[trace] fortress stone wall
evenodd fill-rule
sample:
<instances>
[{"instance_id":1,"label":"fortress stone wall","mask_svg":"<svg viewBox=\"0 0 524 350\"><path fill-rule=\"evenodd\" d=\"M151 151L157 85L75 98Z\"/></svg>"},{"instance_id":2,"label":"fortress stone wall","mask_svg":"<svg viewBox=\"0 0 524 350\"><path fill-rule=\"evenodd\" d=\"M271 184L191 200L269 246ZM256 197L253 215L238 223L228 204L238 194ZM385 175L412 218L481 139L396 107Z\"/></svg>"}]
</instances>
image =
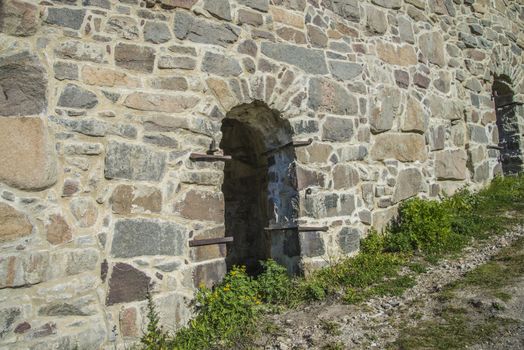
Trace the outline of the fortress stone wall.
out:
<instances>
[{"instance_id":1,"label":"fortress stone wall","mask_svg":"<svg viewBox=\"0 0 524 350\"><path fill-rule=\"evenodd\" d=\"M273 257L294 273L305 273L358 250L358 242L372 226L380 230L395 213L400 201L412 197L436 198L466 185L477 189L498 174L520 172L522 162L524 0L76 0L4 0L0 2L0 347L11 349L104 349L122 348L141 335L144 324L146 291L151 290L167 329L175 329L191 317L188 305L197 286L218 280L232 264L245 263L255 274L258 260ZM214 238L223 243L197 246ZM234 238L233 242L220 241L225 236Z\"/></svg>"}]
</instances>

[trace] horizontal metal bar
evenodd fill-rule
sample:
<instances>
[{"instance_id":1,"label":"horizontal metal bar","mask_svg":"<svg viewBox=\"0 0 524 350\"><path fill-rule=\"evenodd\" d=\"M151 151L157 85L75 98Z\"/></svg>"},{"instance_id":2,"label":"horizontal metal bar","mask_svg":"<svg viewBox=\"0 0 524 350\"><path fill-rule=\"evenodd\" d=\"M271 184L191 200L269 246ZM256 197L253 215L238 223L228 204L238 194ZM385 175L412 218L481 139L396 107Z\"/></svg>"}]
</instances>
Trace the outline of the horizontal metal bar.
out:
<instances>
[{"instance_id":1,"label":"horizontal metal bar","mask_svg":"<svg viewBox=\"0 0 524 350\"><path fill-rule=\"evenodd\" d=\"M311 226L272 226L264 228L265 231L279 231L292 230L296 230L299 232L309 232L320 231L325 232L329 230L329 227L325 226L317 226L319 227Z\"/></svg>"},{"instance_id":2,"label":"horizontal metal bar","mask_svg":"<svg viewBox=\"0 0 524 350\"><path fill-rule=\"evenodd\" d=\"M487 145L487 148L490 149L503 150L504 148L499 146L493 145Z\"/></svg>"},{"instance_id":3,"label":"horizontal metal bar","mask_svg":"<svg viewBox=\"0 0 524 350\"><path fill-rule=\"evenodd\" d=\"M234 237L221 237L219 238L204 239L198 240L193 240L189 241L189 246L192 247L202 246L218 244L222 244L229 243L234 241Z\"/></svg>"},{"instance_id":4,"label":"horizontal metal bar","mask_svg":"<svg viewBox=\"0 0 524 350\"><path fill-rule=\"evenodd\" d=\"M191 153L189 158L193 161L225 161L230 160L233 158L231 156L225 155L201 154L203 153Z\"/></svg>"},{"instance_id":5,"label":"horizontal metal bar","mask_svg":"<svg viewBox=\"0 0 524 350\"><path fill-rule=\"evenodd\" d=\"M302 140L292 141L285 144L277 147L273 149L263 152L262 155L268 155L290 146L297 147L301 147L310 145L313 141L311 138L307 140Z\"/></svg>"}]
</instances>

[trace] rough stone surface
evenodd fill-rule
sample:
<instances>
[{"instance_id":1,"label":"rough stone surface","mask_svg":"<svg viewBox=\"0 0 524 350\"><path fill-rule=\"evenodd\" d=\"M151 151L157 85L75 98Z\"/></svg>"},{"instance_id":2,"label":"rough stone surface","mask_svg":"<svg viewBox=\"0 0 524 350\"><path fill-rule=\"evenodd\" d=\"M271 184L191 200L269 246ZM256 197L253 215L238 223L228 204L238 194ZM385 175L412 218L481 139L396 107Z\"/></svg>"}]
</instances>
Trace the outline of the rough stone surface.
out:
<instances>
[{"instance_id":1,"label":"rough stone surface","mask_svg":"<svg viewBox=\"0 0 524 350\"><path fill-rule=\"evenodd\" d=\"M55 215L50 216L49 221L46 225L46 237L48 242L54 245L62 244L67 242L72 239L72 233L70 225L66 221L61 215Z\"/></svg>"},{"instance_id":2,"label":"rough stone surface","mask_svg":"<svg viewBox=\"0 0 524 350\"><path fill-rule=\"evenodd\" d=\"M155 56L155 51L151 47L132 45L123 43L119 43L115 48L115 64L120 67L139 72L150 73L153 71Z\"/></svg>"},{"instance_id":3,"label":"rough stone surface","mask_svg":"<svg viewBox=\"0 0 524 350\"><path fill-rule=\"evenodd\" d=\"M308 103L309 107L319 112L325 112L334 114L349 115L355 115L357 111L358 107L356 98L347 92L342 85L324 78L311 78L309 86L309 96Z\"/></svg>"},{"instance_id":4,"label":"rough stone surface","mask_svg":"<svg viewBox=\"0 0 524 350\"><path fill-rule=\"evenodd\" d=\"M438 32L431 32L422 34L419 39L420 43L420 48L425 57L431 62L441 67L445 65L444 41L442 35Z\"/></svg>"},{"instance_id":5,"label":"rough stone surface","mask_svg":"<svg viewBox=\"0 0 524 350\"><path fill-rule=\"evenodd\" d=\"M466 165L467 161L467 156L465 150L446 150L444 151L440 151L435 153L435 171L437 179L442 180L464 180L466 177L467 169Z\"/></svg>"},{"instance_id":6,"label":"rough stone surface","mask_svg":"<svg viewBox=\"0 0 524 350\"><path fill-rule=\"evenodd\" d=\"M144 27L144 40L157 44L163 43L169 41L172 37L167 24L160 22L154 22L148 21Z\"/></svg>"},{"instance_id":7,"label":"rough stone surface","mask_svg":"<svg viewBox=\"0 0 524 350\"><path fill-rule=\"evenodd\" d=\"M221 222L224 220L224 202L222 194L205 191L192 190L185 194L185 198L175 204L175 211L179 213L185 218L196 220L203 220Z\"/></svg>"},{"instance_id":8,"label":"rough stone surface","mask_svg":"<svg viewBox=\"0 0 524 350\"><path fill-rule=\"evenodd\" d=\"M52 7L48 9L47 19L46 17L45 22L51 24L69 28L76 30L80 29L84 19L86 11L85 10L64 8L56 8Z\"/></svg>"},{"instance_id":9,"label":"rough stone surface","mask_svg":"<svg viewBox=\"0 0 524 350\"><path fill-rule=\"evenodd\" d=\"M155 94L136 92L127 96L124 102L124 106L134 109L144 111L151 111L171 113L179 113L193 107L198 103L199 99L193 96L177 95Z\"/></svg>"},{"instance_id":10,"label":"rough stone surface","mask_svg":"<svg viewBox=\"0 0 524 350\"><path fill-rule=\"evenodd\" d=\"M210 52L206 52L203 59L202 66L202 71L212 74L227 77L240 75L242 73L242 69L239 64L237 60L228 57L223 55L217 54Z\"/></svg>"},{"instance_id":11,"label":"rough stone surface","mask_svg":"<svg viewBox=\"0 0 524 350\"><path fill-rule=\"evenodd\" d=\"M359 248L360 244L360 234L358 230L350 227L343 227L338 234L338 244L340 248L344 254L349 254L357 252Z\"/></svg>"},{"instance_id":12,"label":"rough stone surface","mask_svg":"<svg viewBox=\"0 0 524 350\"><path fill-rule=\"evenodd\" d=\"M425 185L423 176L419 169L415 168L408 168L400 171L396 182L394 194L392 200L394 204L405 199L412 197L425 190Z\"/></svg>"},{"instance_id":13,"label":"rough stone surface","mask_svg":"<svg viewBox=\"0 0 524 350\"><path fill-rule=\"evenodd\" d=\"M393 121L399 113L400 103L400 91L393 87L385 87L380 90L379 94L375 100L374 105L371 111L370 124L372 132L378 133L390 130L393 126Z\"/></svg>"},{"instance_id":14,"label":"rough stone surface","mask_svg":"<svg viewBox=\"0 0 524 350\"><path fill-rule=\"evenodd\" d=\"M327 74L328 71L323 52L316 49L308 49L296 46L286 44L263 42L261 46L261 52L266 56L275 60L287 63L297 67L311 74Z\"/></svg>"},{"instance_id":15,"label":"rough stone surface","mask_svg":"<svg viewBox=\"0 0 524 350\"><path fill-rule=\"evenodd\" d=\"M363 68L360 64L352 63L337 61L330 61L329 64L331 74L340 80L351 80L354 78L359 76L362 72Z\"/></svg>"},{"instance_id":16,"label":"rough stone surface","mask_svg":"<svg viewBox=\"0 0 524 350\"><path fill-rule=\"evenodd\" d=\"M39 11L37 5L22 1L12 0L6 0L1 4L0 19L0 31L8 35L21 36L30 36L35 35L39 27Z\"/></svg>"},{"instance_id":17,"label":"rough stone surface","mask_svg":"<svg viewBox=\"0 0 524 350\"><path fill-rule=\"evenodd\" d=\"M83 109L90 109L94 107L98 104L98 100L96 95L92 92L74 84L68 84L64 89L61 94L59 98L58 105L62 107L74 108Z\"/></svg>"},{"instance_id":18,"label":"rough stone surface","mask_svg":"<svg viewBox=\"0 0 524 350\"><path fill-rule=\"evenodd\" d=\"M160 181L165 171L166 156L162 153L154 151L149 147L123 143L112 142L109 143L105 160L105 177L110 179L115 178L144 181Z\"/></svg>"},{"instance_id":19,"label":"rough stone surface","mask_svg":"<svg viewBox=\"0 0 524 350\"><path fill-rule=\"evenodd\" d=\"M327 117L322 127L322 140L327 141L333 141L338 142L349 141L352 137L354 133L354 128L353 123L351 119L340 118L336 117Z\"/></svg>"},{"instance_id":20,"label":"rough stone surface","mask_svg":"<svg viewBox=\"0 0 524 350\"><path fill-rule=\"evenodd\" d=\"M162 203L162 197L161 193L158 189L150 187L142 186L139 187L127 185L119 185L113 192L111 198L112 211L117 214L124 215L143 212L158 213L161 211Z\"/></svg>"},{"instance_id":21,"label":"rough stone surface","mask_svg":"<svg viewBox=\"0 0 524 350\"><path fill-rule=\"evenodd\" d=\"M116 304L142 300L146 299L151 278L143 272L128 264L124 263L116 263L113 267L113 271L109 280L109 292L106 301L106 305L112 305Z\"/></svg>"},{"instance_id":22,"label":"rough stone surface","mask_svg":"<svg viewBox=\"0 0 524 350\"><path fill-rule=\"evenodd\" d=\"M187 39L194 42L206 44L217 45L226 47L237 41L239 34L239 29L229 24L222 25L218 25L210 21L200 19L192 16L184 12L177 12L175 15L174 25L175 36L181 40Z\"/></svg>"},{"instance_id":23,"label":"rough stone surface","mask_svg":"<svg viewBox=\"0 0 524 350\"><path fill-rule=\"evenodd\" d=\"M371 157L376 160L395 159L403 162L424 161L427 159L427 155L424 137L416 134L396 134L380 134L375 137L375 141L370 152Z\"/></svg>"},{"instance_id":24,"label":"rough stone surface","mask_svg":"<svg viewBox=\"0 0 524 350\"><path fill-rule=\"evenodd\" d=\"M111 251L111 255L117 258L128 258L140 256L155 255L160 255L177 256L183 253L187 236L185 230L180 226L174 223L145 219L123 219L115 222L115 229Z\"/></svg>"},{"instance_id":25,"label":"rough stone surface","mask_svg":"<svg viewBox=\"0 0 524 350\"><path fill-rule=\"evenodd\" d=\"M92 227L95 223L98 217L98 210L95 203L92 199L85 197L80 197L72 200L70 204L71 213L76 220L78 226L83 228Z\"/></svg>"},{"instance_id":26,"label":"rough stone surface","mask_svg":"<svg viewBox=\"0 0 524 350\"><path fill-rule=\"evenodd\" d=\"M204 0L204 9L208 11L212 15L220 19L223 19L229 21L232 19L230 5L228 0Z\"/></svg>"},{"instance_id":27,"label":"rough stone surface","mask_svg":"<svg viewBox=\"0 0 524 350\"><path fill-rule=\"evenodd\" d=\"M19 189L34 191L41 190L49 187L56 183L57 177L57 163L56 154L53 148L53 143L49 135L45 124L41 118L0 118L0 147L3 151L0 154L0 182Z\"/></svg>"},{"instance_id":28,"label":"rough stone surface","mask_svg":"<svg viewBox=\"0 0 524 350\"><path fill-rule=\"evenodd\" d=\"M22 213L11 206L0 202L0 242L3 242L18 239L18 238L30 235L32 232L33 227L26 216Z\"/></svg>"},{"instance_id":29,"label":"rough stone surface","mask_svg":"<svg viewBox=\"0 0 524 350\"><path fill-rule=\"evenodd\" d=\"M24 52L16 54L7 54L0 52L0 116L22 116L38 114L45 111L47 102L47 80L45 75L45 71L37 56L28 52Z\"/></svg>"}]
</instances>

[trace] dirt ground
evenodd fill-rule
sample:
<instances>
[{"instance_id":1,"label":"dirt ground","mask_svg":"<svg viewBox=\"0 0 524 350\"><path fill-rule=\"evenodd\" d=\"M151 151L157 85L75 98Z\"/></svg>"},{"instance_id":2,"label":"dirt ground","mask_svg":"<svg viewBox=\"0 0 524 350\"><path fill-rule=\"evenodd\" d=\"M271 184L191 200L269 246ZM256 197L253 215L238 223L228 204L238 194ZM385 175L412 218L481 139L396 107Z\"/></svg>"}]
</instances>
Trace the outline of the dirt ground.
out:
<instances>
[{"instance_id":1,"label":"dirt ground","mask_svg":"<svg viewBox=\"0 0 524 350\"><path fill-rule=\"evenodd\" d=\"M416 285L401 296L376 298L358 305L347 305L335 302L312 305L271 317L273 332L257 341L259 348L280 350L293 349L322 349L326 350L355 349L524 349L524 227L519 227L467 249L459 258L445 260L428 268L425 273L418 275Z\"/></svg>"}]
</instances>

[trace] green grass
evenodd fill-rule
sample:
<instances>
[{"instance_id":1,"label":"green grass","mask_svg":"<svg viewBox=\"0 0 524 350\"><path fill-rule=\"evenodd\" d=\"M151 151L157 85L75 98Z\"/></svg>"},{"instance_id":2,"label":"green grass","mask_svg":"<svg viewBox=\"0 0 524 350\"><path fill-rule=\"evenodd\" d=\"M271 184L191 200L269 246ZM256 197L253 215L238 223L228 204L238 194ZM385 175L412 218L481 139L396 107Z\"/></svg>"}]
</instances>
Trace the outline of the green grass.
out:
<instances>
[{"instance_id":1,"label":"green grass","mask_svg":"<svg viewBox=\"0 0 524 350\"><path fill-rule=\"evenodd\" d=\"M400 205L398 218L382 233L372 232L361 243L361 253L315 272L306 278L289 278L284 268L271 261L263 262L264 272L256 278L249 277L243 268L237 268L228 273L222 282L211 289L202 288L198 291L195 301L196 316L190 323L175 334L166 335L157 323L148 334L160 333L166 347L155 347L144 343L146 349L210 349L249 348L249 342L263 327L258 326L266 314L312 302L336 298L347 303L359 303L373 297L387 295L399 295L414 285L416 275L426 271L427 266L446 256L457 254L473 240L481 240L503 231L521 221L520 216L524 208L524 176L494 179L490 186L476 193L465 189L452 196L434 200L410 199ZM471 335L490 331L490 322L470 330L459 311L450 309L441 316L452 326L438 324L430 330L435 336L455 331L458 326ZM481 283L490 277L494 278L488 283L499 285L503 281L494 275L512 273L499 266L489 266L482 271L468 277L466 283ZM448 296L443 292L440 298L453 298L451 291Z\"/></svg>"}]
</instances>

